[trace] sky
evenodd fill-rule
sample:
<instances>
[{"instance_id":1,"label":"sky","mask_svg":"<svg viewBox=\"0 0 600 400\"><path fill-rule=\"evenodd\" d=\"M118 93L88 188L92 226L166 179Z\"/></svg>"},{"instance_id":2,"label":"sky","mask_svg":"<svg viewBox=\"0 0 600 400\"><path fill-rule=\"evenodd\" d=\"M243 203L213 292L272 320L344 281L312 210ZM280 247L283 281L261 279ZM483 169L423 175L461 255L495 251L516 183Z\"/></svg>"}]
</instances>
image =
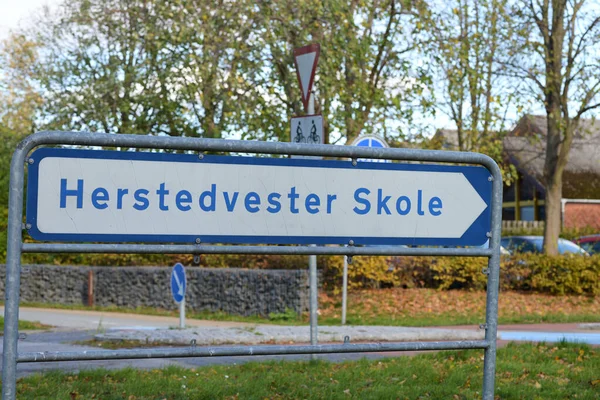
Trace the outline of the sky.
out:
<instances>
[{"instance_id":1,"label":"sky","mask_svg":"<svg viewBox=\"0 0 600 400\"><path fill-rule=\"evenodd\" d=\"M51 6L58 4L60 0L0 0L0 40L6 38L9 32L9 30L19 28L21 22L37 10L41 9L45 5Z\"/></svg>"}]
</instances>

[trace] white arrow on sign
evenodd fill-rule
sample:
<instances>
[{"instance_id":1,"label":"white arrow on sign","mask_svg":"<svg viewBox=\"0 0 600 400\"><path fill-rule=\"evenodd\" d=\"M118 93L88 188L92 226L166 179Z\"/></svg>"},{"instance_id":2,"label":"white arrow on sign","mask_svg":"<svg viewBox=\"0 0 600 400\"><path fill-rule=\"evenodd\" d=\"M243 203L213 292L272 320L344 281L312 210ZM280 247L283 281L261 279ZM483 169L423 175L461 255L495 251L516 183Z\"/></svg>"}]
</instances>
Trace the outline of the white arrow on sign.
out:
<instances>
[{"instance_id":1,"label":"white arrow on sign","mask_svg":"<svg viewBox=\"0 0 600 400\"><path fill-rule=\"evenodd\" d=\"M178 294L179 296L183 296L184 295L183 291L183 287L179 277L176 271L174 271L173 274L175 278L178 288Z\"/></svg>"},{"instance_id":2,"label":"white arrow on sign","mask_svg":"<svg viewBox=\"0 0 600 400\"><path fill-rule=\"evenodd\" d=\"M320 44L312 44L294 50L294 60L298 79L300 84L302 95L302 100L306 111L308 108L308 104L311 90L314 82L314 78L319 57L320 51Z\"/></svg>"}]
</instances>

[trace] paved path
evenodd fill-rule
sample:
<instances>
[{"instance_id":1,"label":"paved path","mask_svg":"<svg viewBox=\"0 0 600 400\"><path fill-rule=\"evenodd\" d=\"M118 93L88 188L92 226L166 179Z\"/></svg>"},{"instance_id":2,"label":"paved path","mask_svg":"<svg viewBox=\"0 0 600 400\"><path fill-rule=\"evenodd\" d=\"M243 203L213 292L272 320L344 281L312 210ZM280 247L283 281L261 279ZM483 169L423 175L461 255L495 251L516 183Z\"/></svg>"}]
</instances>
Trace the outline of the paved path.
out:
<instances>
[{"instance_id":1,"label":"paved path","mask_svg":"<svg viewBox=\"0 0 600 400\"><path fill-rule=\"evenodd\" d=\"M111 330L100 333L95 336L98 340L116 341L121 340L131 340L154 343L188 344L193 340L198 345L250 344L271 343L287 344L292 343L306 343L310 341L310 326L287 326L261 325L249 327L201 327L181 329L167 329L143 330L127 329ZM346 337L353 342L358 341L389 341L440 341L463 340L484 340L484 332L474 327L470 329L435 328L423 328L391 326L318 326L318 342L344 342Z\"/></svg>"},{"instance_id":2,"label":"paved path","mask_svg":"<svg viewBox=\"0 0 600 400\"><path fill-rule=\"evenodd\" d=\"M19 319L27 321L35 321L62 329L77 330L89 330L102 331L108 329L128 329L167 328L174 327L179 325L179 317L154 316L138 314L94 311L79 310L52 309L25 307L21 307L19 313ZM240 322L217 321L186 319L187 326L202 327L233 327L256 326L256 324L252 324ZM4 316L4 307L0 305L0 313Z\"/></svg>"}]
</instances>

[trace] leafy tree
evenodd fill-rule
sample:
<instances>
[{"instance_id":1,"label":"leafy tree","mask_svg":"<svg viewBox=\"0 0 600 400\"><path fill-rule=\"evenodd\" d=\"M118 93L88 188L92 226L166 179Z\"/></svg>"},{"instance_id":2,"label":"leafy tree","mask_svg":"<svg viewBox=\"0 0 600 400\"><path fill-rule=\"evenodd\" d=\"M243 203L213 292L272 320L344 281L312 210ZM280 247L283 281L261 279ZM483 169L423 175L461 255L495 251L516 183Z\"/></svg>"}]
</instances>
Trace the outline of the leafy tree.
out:
<instances>
[{"instance_id":1,"label":"leafy tree","mask_svg":"<svg viewBox=\"0 0 600 400\"><path fill-rule=\"evenodd\" d=\"M553 255L558 254L557 241L561 227L561 203L563 179L563 172L567 163L572 143L582 118L600 107L600 5L597 1L583 0L544 0L536 1L524 0L518 3L514 13L520 25L519 29L520 35L514 47L513 59L507 62L514 76L528 79L530 91L545 109L547 117L547 130L544 175L546 220L544 234L544 248L546 253Z\"/></svg>"},{"instance_id":2,"label":"leafy tree","mask_svg":"<svg viewBox=\"0 0 600 400\"><path fill-rule=\"evenodd\" d=\"M33 132L35 128L34 119L37 111L42 101L41 97L32 85L30 66L34 64L36 55L35 44L26 40L24 36L10 35L2 44L2 55L0 59L0 69L4 72L0 81L0 171L4 172L0 176L0 263L6 258L8 206L10 167L12 155L19 141L25 136Z\"/></svg>"},{"instance_id":3,"label":"leafy tree","mask_svg":"<svg viewBox=\"0 0 600 400\"><path fill-rule=\"evenodd\" d=\"M431 4L429 10L422 15L422 33L426 38L423 47L438 82L440 95L436 96L436 108L449 116L456 126L457 132L457 146L460 151L482 151L488 153L496 153L501 141L499 133L506 129L506 112L513 99L506 83L499 73L503 66L498 63L498 56L505 51L510 34L509 16L506 3L498 0L454 0L456 1Z\"/></svg>"},{"instance_id":4,"label":"leafy tree","mask_svg":"<svg viewBox=\"0 0 600 400\"><path fill-rule=\"evenodd\" d=\"M172 66L169 58L164 55L163 46L170 34L168 27L173 25L173 21L168 19L168 3L158 2L154 4L141 0L126 1L122 0L77 0L63 3L55 14L47 10L29 31L24 33L38 44L39 61L33 66L33 75L46 101L42 110L43 127L57 129L99 131L114 133L148 133L178 135L192 133L184 119L185 109L172 92L172 87L177 84L172 75Z\"/></svg>"},{"instance_id":5,"label":"leafy tree","mask_svg":"<svg viewBox=\"0 0 600 400\"><path fill-rule=\"evenodd\" d=\"M0 63L0 68L3 72L0 82L0 124L3 134L17 136L33 133L35 125L34 119L43 102L42 97L34 85L33 78L34 73L33 68L37 59L37 49L35 43L26 39L24 35L11 35L1 44Z\"/></svg>"},{"instance_id":6,"label":"leafy tree","mask_svg":"<svg viewBox=\"0 0 600 400\"><path fill-rule=\"evenodd\" d=\"M335 140L351 141L362 132L377 132L395 139L402 121L408 121L413 111L411 102L419 102L428 81L422 70L413 66L409 60L415 49L415 18L422 6L421 2L409 3L393 0L360 2L352 0L258 1L241 0L236 2L218 1L76 0L62 4L56 13L47 12L23 35L35 44L40 60L31 67L34 80L45 100L39 119L45 128L130 133L144 133L222 138L226 131L247 138L289 140L289 117L302 113L292 54L294 48L312 42L321 42L322 50L317 86L317 111L323 113L327 122L326 135L331 131Z\"/></svg>"},{"instance_id":7,"label":"leafy tree","mask_svg":"<svg viewBox=\"0 0 600 400\"><path fill-rule=\"evenodd\" d=\"M224 132L231 131L235 132L245 129L248 115L255 112L256 99L261 96L248 77L261 67L258 54L260 49L256 32L258 14L254 2L246 0L232 2L221 0L217 1L194 0L182 2L173 2L171 18L177 22L172 27L165 46L176 66L178 85L171 90L177 93L185 107L189 124L199 130L204 137L221 138Z\"/></svg>"},{"instance_id":8,"label":"leafy tree","mask_svg":"<svg viewBox=\"0 0 600 400\"><path fill-rule=\"evenodd\" d=\"M292 54L294 48L313 42L321 43L321 53L316 81L316 111L322 113L326 121L325 132L326 140L350 142L361 133L376 132L383 136L398 137L399 120L407 121L412 114L411 101L423 93L427 78L419 68L413 68L409 59L416 47L414 32L414 19L420 3L412 5L394 0L361 2L336 0L318 1L311 0L299 2L283 0L279 1L262 1L258 3L263 20L261 36L265 43L263 57L265 65L255 77L268 96L263 99L265 112L259 116L263 125L273 129L273 135L281 140L290 140L287 123L281 124L281 120L287 121L291 116L303 113Z\"/></svg>"}]
</instances>

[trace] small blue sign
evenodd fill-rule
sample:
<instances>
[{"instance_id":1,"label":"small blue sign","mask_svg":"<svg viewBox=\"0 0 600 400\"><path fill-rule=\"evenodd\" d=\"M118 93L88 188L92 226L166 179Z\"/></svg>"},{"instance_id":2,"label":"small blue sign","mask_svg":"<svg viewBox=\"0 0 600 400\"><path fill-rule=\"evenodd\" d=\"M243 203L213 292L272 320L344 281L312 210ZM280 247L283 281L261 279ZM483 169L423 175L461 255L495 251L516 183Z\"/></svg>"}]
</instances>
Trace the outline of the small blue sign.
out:
<instances>
[{"instance_id":1,"label":"small blue sign","mask_svg":"<svg viewBox=\"0 0 600 400\"><path fill-rule=\"evenodd\" d=\"M353 146L362 147L385 148L389 147L385 140L377 136L373 135L360 135L352 144ZM388 163L392 161L385 159L358 159L358 161L366 161L371 162Z\"/></svg>"},{"instance_id":2,"label":"small blue sign","mask_svg":"<svg viewBox=\"0 0 600 400\"><path fill-rule=\"evenodd\" d=\"M378 138L374 137L363 137L358 139L354 145L360 147L377 147L381 148L388 147L382 143Z\"/></svg>"},{"instance_id":3,"label":"small blue sign","mask_svg":"<svg viewBox=\"0 0 600 400\"><path fill-rule=\"evenodd\" d=\"M172 270L171 277L171 284L172 296L176 303L180 303L185 298L186 288L186 276L184 266L180 263L176 263Z\"/></svg>"}]
</instances>

